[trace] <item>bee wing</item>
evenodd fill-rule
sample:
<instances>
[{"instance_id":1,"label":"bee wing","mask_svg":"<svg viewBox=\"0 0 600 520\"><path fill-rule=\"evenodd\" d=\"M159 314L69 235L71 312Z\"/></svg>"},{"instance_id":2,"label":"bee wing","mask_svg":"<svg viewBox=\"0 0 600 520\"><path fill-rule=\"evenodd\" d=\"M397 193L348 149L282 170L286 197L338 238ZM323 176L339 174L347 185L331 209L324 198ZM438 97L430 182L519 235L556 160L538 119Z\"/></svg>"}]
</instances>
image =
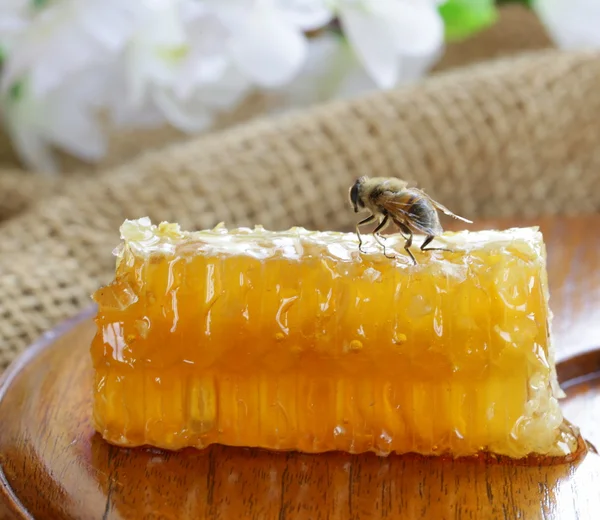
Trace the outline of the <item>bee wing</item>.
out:
<instances>
[{"instance_id":1,"label":"bee wing","mask_svg":"<svg viewBox=\"0 0 600 520\"><path fill-rule=\"evenodd\" d=\"M419 217L409 213L410 205L399 199L396 193L392 192L384 192L380 197L378 202L383 209L394 219L399 221L414 231L429 235L436 235L441 231L435 227L432 227L430 223L422 221Z\"/></svg>"},{"instance_id":2,"label":"bee wing","mask_svg":"<svg viewBox=\"0 0 600 520\"><path fill-rule=\"evenodd\" d=\"M467 223L473 223L472 221L465 218L457 215L452 212L447 208L438 202L433 199L429 196L423 192L423 193L436 208L441 211L445 214L456 219L463 221Z\"/></svg>"}]
</instances>

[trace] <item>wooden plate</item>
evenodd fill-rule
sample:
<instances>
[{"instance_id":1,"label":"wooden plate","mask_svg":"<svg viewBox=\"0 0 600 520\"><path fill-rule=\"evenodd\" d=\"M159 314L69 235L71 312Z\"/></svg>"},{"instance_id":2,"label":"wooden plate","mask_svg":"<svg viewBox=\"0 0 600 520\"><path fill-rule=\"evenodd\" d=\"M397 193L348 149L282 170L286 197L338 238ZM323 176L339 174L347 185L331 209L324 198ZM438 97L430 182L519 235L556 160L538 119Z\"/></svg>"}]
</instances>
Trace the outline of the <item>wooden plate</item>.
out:
<instances>
[{"instance_id":1,"label":"wooden plate","mask_svg":"<svg viewBox=\"0 0 600 520\"><path fill-rule=\"evenodd\" d=\"M152 449L120 449L107 445L92 429L90 418L92 370L87 348L94 332L91 310L47 335L23 355L4 376L0 385L0 501L5 501L7 518L64 519L119 519L126 518L167 519L231 518L284 519L422 518L441 519L597 519L600 511L600 457L592 451L575 463L550 466L488 463L477 460L454 460L404 456L377 457L373 455L355 456L339 453L319 455L288 454L214 446L204 451L186 450L174 454ZM558 370L569 397L563 404L567 418L581 427L584 437L600 446L600 349L562 362Z\"/></svg>"}]
</instances>

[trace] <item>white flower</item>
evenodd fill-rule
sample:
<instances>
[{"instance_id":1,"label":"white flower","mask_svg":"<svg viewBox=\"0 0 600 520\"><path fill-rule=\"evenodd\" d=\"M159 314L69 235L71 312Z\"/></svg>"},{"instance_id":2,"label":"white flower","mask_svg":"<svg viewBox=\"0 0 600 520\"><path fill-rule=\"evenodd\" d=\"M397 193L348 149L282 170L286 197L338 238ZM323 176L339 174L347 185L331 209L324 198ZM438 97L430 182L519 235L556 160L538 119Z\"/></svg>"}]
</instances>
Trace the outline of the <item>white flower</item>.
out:
<instances>
[{"instance_id":1,"label":"white flower","mask_svg":"<svg viewBox=\"0 0 600 520\"><path fill-rule=\"evenodd\" d=\"M401 77L402 57L424 57L435 55L443 45L444 37L444 25L437 9L438 0L381 0L377 1L359 0L337 0L337 10L346 36L364 67L380 88L392 88Z\"/></svg>"},{"instance_id":2,"label":"white flower","mask_svg":"<svg viewBox=\"0 0 600 520\"><path fill-rule=\"evenodd\" d=\"M207 129L213 121L217 113L230 109L238 103L247 92L249 86L245 77L234 67L229 65L217 81L207 81L197 86L192 93L184 98L178 96L174 89L165 89L157 90L155 94L155 101L172 125L186 132L196 132Z\"/></svg>"},{"instance_id":3,"label":"white flower","mask_svg":"<svg viewBox=\"0 0 600 520\"><path fill-rule=\"evenodd\" d=\"M119 88L114 92L113 115L118 124L140 123L144 114L150 123L166 120L175 127L187 132L195 132L205 129L212 122L215 111L230 107L238 101L248 88L248 80L234 68L226 49L228 33L216 16L195 0L146 0L148 7L126 49L122 64L122 73L125 77L125 97ZM116 79L115 84L123 84Z\"/></svg>"},{"instance_id":4,"label":"white flower","mask_svg":"<svg viewBox=\"0 0 600 520\"><path fill-rule=\"evenodd\" d=\"M379 90L379 86L364 68L347 41L341 37L331 34L324 34L310 42L308 56L305 64L298 76L292 83L283 87L278 92L279 98L283 100L282 105L278 106L276 112L291 108L304 107L334 99L351 98L369 92ZM418 56L398 56L399 68L398 84L405 84L420 79L440 56L440 51Z\"/></svg>"},{"instance_id":5,"label":"white flower","mask_svg":"<svg viewBox=\"0 0 600 520\"><path fill-rule=\"evenodd\" d=\"M230 109L255 86L281 95L295 107L338 97L346 97L377 88L388 88L421 76L437 58L443 46L443 25L436 6L446 0L48 0L36 7L31 0L0 0L0 52L4 56L0 80L0 111L17 150L26 165L44 171L57 170L50 148L58 147L88 162L102 158L106 144L95 113L100 110L111 116L114 124L138 127L168 123L188 133L206 129L219 112ZM324 33L309 42L305 32L325 28L337 16L346 39Z\"/></svg>"},{"instance_id":6,"label":"white flower","mask_svg":"<svg viewBox=\"0 0 600 520\"><path fill-rule=\"evenodd\" d=\"M153 85L162 86L172 86L173 78L181 59L185 57L189 50L184 24L180 14L181 2L166 0L145 1L147 7L138 19L136 29L128 43L125 56L125 71L128 77L128 95L130 103L135 106L141 104Z\"/></svg>"},{"instance_id":7,"label":"white flower","mask_svg":"<svg viewBox=\"0 0 600 520\"><path fill-rule=\"evenodd\" d=\"M59 170L51 151L51 147L56 146L85 161L95 161L101 159L106 151L106 142L96 116L99 82L95 76L78 78L61 88L46 93L44 97L32 96L27 84L14 87L0 99L0 115L21 160L26 166L39 172L54 173Z\"/></svg>"},{"instance_id":8,"label":"white flower","mask_svg":"<svg viewBox=\"0 0 600 520\"><path fill-rule=\"evenodd\" d=\"M297 75L305 60L307 49L307 41L304 31L313 30L327 24L333 16L333 12L327 6L325 0L210 0L209 5L213 8L229 31L228 49L235 64L251 80L261 86L269 88L280 86L289 82Z\"/></svg>"},{"instance_id":9,"label":"white flower","mask_svg":"<svg viewBox=\"0 0 600 520\"><path fill-rule=\"evenodd\" d=\"M117 53L125 44L132 30L139 1L107 0L62 0L51 3L32 18L30 24L16 36L11 46L11 50L5 63L0 88L6 93L15 83L26 77L31 95L41 97L65 81L65 76L79 71L105 59L107 53Z\"/></svg>"},{"instance_id":10,"label":"white flower","mask_svg":"<svg viewBox=\"0 0 600 520\"><path fill-rule=\"evenodd\" d=\"M306 31L316 30L325 26L333 19L333 4L332 0L275 0L275 4L281 11L284 16L294 25Z\"/></svg>"},{"instance_id":11,"label":"white flower","mask_svg":"<svg viewBox=\"0 0 600 520\"><path fill-rule=\"evenodd\" d=\"M229 46L236 66L260 86L271 88L288 84L296 78L307 58L307 40L302 31L314 30L327 25L336 14L340 19L346 36L363 66L379 87L386 88L394 86L403 75L401 68L405 59L427 57L436 54L443 46L444 26L436 6L445 0L210 0L209 5L213 5L231 34Z\"/></svg>"},{"instance_id":12,"label":"white flower","mask_svg":"<svg viewBox=\"0 0 600 520\"><path fill-rule=\"evenodd\" d=\"M532 6L546 27L551 36L558 46L565 49L586 48L600 49L600 2L596 0L534 0Z\"/></svg>"},{"instance_id":13,"label":"white flower","mask_svg":"<svg viewBox=\"0 0 600 520\"><path fill-rule=\"evenodd\" d=\"M31 11L30 7L32 3L28 0L2 0L0 3L0 51L7 47L10 48L15 38L26 29L30 21Z\"/></svg>"}]
</instances>

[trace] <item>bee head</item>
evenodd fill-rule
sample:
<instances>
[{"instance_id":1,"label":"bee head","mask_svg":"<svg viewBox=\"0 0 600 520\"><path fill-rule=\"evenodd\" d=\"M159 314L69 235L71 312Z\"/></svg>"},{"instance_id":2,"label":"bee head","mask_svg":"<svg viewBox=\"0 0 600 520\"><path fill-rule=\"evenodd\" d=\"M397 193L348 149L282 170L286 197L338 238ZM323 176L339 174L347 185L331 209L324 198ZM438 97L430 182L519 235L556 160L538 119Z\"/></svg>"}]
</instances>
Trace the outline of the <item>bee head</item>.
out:
<instances>
[{"instance_id":1,"label":"bee head","mask_svg":"<svg viewBox=\"0 0 600 520\"><path fill-rule=\"evenodd\" d=\"M350 189L349 195L350 201L353 207L355 212L357 212L365 207L360 194L360 190L361 186L366 179L366 177L362 177L357 180Z\"/></svg>"}]
</instances>

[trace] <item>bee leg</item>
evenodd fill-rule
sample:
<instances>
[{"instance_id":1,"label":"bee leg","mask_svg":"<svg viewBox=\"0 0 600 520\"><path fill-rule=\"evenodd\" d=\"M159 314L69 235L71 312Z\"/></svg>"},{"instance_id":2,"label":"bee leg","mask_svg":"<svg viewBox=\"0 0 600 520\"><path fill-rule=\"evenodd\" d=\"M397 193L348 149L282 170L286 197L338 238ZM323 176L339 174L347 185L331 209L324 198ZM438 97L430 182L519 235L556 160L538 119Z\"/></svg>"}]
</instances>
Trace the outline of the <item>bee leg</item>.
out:
<instances>
[{"instance_id":1,"label":"bee leg","mask_svg":"<svg viewBox=\"0 0 600 520\"><path fill-rule=\"evenodd\" d=\"M414 265L417 265L417 262L414 256L410 250L411 245L412 247L413 234L411 230L403 223L393 218L395 224L398 226L402 235L405 239L405 243L404 248L410 257Z\"/></svg>"},{"instance_id":2,"label":"bee leg","mask_svg":"<svg viewBox=\"0 0 600 520\"><path fill-rule=\"evenodd\" d=\"M394 259L397 257L394 255L388 255L386 252L386 247L385 243L379 242L378 240L378 242L382 247L384 256L389 259Z\"/></svg>"},{"instance_id":3,"label":"bee leg","mask_svg":"<svg viewBox=\"0 0 600 520\"><path fill-rule=\"evenodd\" d=\"M385 215L381 222L379 224L375 229L373 232L374 235L380 239L384 239L381 237L380 232L387 227L389 220L389 216Z\"/></svg>"},{"instance_id":4,"label":"bee leg","mask_svg":"<svg viewBox=\"0 0 600 520\"><path fill-rule=\"evenodd\" d=\"M418 264L414 256L410 250L410 248L412 244L413 236L412 232L410 232L408 238L405 243L404 248L412 259L414 265Z\"/></svg>"},{"instance_id":5,"label":"bee leg","mask_svg":"<svg viewBox=\"0 0 600 520\"><path fill-rule=\"evenodd\" d=\"M424 241L420 248L422 252L423 251L444 251L451 252L451 250L446 248L424 248L436 237L432 235L428 235Z\"/></svg>"},{"instance_id":6,"label":"bee leg","mask_svg":"<svg viewBox=\"0 0 600 520\"><path fill-rule=\"evenodd\" d=\"M389 223L389 216L386 214L381 222L373 232L374 237L378 244L382 246L384 255L385 256L390 259L396 258L393 254L392 256L387 255L385 243L382 242L383 238L380 233Z\"/></svg>"},{"instance_id":7,"label":"bee leg","mask_svg":"<svg viewBox=\"0 0 600 520\"><path fill-rule=\"evenodd\" d=\"M362 246L363 244L361 235L359 229L360 226L368 224L373 222L377 219L374 215L370 215L370 216L364 219L356 224L356 233L358 238L359 244L359 251L363 253Z\"/></svg>"}]
</instances>

